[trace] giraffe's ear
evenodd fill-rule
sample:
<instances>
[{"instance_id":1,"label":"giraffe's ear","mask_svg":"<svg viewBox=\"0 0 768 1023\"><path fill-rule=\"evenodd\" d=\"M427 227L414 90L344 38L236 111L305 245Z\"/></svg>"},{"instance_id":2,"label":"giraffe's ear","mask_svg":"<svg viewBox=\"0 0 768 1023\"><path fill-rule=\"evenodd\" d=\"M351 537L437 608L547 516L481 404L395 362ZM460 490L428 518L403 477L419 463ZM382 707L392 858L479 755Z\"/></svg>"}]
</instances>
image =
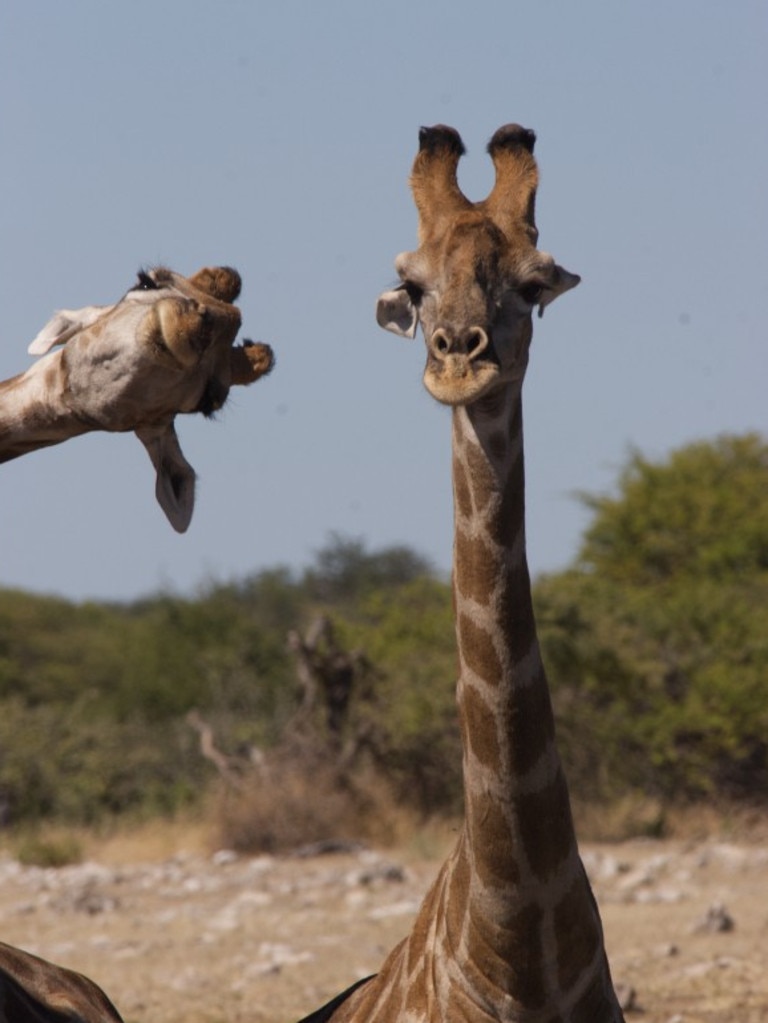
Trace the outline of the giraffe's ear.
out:
<instances>
[{"instance_id":1,"label":"giraffe's ear","mask_svg":"<svg viewBox=\"0 0 768 1023\"><path fill-rule=\"evenodd\" d=\"M383 292L378 298L376 312L377 323L383 328L404 337L414 338L419 320L418 310L404 287Z\"/></svg>"},{"instance_id":2,"label":"giraffe's ear","mask_svg":"<svg viewBox=\"0 0 768 1023\"><path fill-rule=\"evenodd\" d=\"M156 470L156 497L173 528L180 533L185 533L190 523L194 507L195 491L195 473L181 451L173 422L161 427L140 428L135 431L137 437L144 445Z\"/></svg>"},{"instance_id":3,"label":"giraffe's ear","mask_svg":"<svg viewBox=\"0 0 768 1023\"><path fill-rule=\"evenodd\" d=\"M555 263L553 270L551 282L543 289L539 305L538 315L540 319L543 315L544 308L565 292L575 287L580 283L581 279L579 275L571 273Z\"/></svg>"},{"instance_id":4,"label":"giraffe's ear","mask_svg":"<svg viewBox=\"0 0 768 1023\"><path fill-rule=\"evenodd\" d=\"M89 306L78 310L61 309L47 322L28 347L28 353L35 355L44 355L54 346L64 344L80 331L96 322L103 315L111 310L115 306Z\"/></svg>"}]
</instances>

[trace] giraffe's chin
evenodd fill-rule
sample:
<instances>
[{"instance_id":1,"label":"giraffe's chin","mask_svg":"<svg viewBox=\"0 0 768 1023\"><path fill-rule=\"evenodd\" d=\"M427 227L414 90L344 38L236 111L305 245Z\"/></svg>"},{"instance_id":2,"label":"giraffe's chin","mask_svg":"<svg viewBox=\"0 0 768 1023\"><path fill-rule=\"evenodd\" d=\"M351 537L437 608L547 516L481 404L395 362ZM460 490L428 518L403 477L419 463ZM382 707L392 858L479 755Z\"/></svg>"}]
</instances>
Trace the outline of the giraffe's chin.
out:
<instances>
[{"instance_id":1,"label":"giraffe's chin","mask_svg":"<svg viewBox=\"0 0 768 1023\"><path fill-rule=\"evenodd\" d=\"M450 367L442 365L438 368L428 364L423 377L425 388L434 399L443 404L450 406L468 405L483 397L498 382L500 375L499 367L494 363L485 361L479 364L471 363L467 361L463 372L451 371Z\"/></svg>"}]
</instances>

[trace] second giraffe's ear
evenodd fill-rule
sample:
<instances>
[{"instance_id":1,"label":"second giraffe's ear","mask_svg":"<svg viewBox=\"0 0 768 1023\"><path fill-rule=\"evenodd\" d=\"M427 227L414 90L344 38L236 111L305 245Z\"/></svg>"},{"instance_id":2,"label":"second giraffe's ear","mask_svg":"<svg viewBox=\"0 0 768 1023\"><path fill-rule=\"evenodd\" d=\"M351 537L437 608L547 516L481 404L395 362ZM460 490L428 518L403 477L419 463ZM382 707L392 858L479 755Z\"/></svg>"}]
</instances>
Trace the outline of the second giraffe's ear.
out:
<instances>
[{"instance_id":1,"label":"second giraffe's ear","mask_svg":"<svg viewBox=\"0 0 768 1023\"><path fill-rule=\"evenodd\" d=\"M184 533L189 526L194 508L195 490L195 475L194 471L182 453L172 420L167 426L143 428L135 431L137 437L144 445L156 470L156 497L173 528L180 533Z\"/></svg>"},{"instance_id":2,"label":"second giraffe's ear","mask_svg":"<svg viewBox=\"0 0 768 1023\"><path fill-rule=\"evenodd\" d=\"M47 322L28 347L28 353L35 355L44 355L54 346L64 344L80 331L96 322L101 317L115 306L89 306L78 310L60 310Z\"/></svg>"},{"instance_id":3,"label":"second giraffe's ear","mask_svg":"<svg viewBox=\"0 0 768 1023\"><path fill-rule=\"evenodd\" d=\"M377 323L383 328L404 337L414 338L419 320L418 310L404 287L383 292L378 298L376 312Z\"/></svg>"}]
</instances>

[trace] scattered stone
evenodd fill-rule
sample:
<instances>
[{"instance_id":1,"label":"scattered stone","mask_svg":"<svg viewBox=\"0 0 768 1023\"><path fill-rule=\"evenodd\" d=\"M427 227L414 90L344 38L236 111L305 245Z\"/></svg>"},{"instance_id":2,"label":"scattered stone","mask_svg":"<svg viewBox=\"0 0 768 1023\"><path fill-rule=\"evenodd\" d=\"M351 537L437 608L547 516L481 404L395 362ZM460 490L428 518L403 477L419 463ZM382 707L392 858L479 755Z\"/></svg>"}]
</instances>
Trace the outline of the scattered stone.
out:
<instances>
[{"instance_id":1,"label":"scattered stone","mask_svg":"<svg viewBox=\"0 0 768 1023\"><path fill-rule=\"evenodd\" d=\"M280 973L286 967L300 965L313 960L315 955L306 951L300 952L287 945L278 943L262 943L257 950L257 958L248 968L247 972L253 976Z\"/></svg>"},{"instance_id":2,"label":"scattered stone","mask_svg":"<svg viewBox=\"0 0 768 1023\"><path fill-rule=\"evenodd\" d=\"M638 903L675 903L683 900L685 897L684 893L679 889L667 887L659 887L657 888L642 888L635 893L634 898Z\"/></svg>"},{"instance_id":3,"label":"scattered stone","mask_svg":"<svg viewBox=\"0 0 768 1023\"><path fill-rule=\"evenodd\" d=\"M683 975L694 978L698 978L703 977L714 971L721 970L726 970L735 966L735 960L729 957L721 956L712 960L702 961L691 965L683 971Z\"/></svg>"},{"instance_id":4,"label":"scattered stone","mask_svg":"<svg viewBox=\"0 0 768 1023\"><path fill-rule=\"evenodd\" d=\"M352 854L360 852L366 849L365 844L358 841L335 839L327 839L308 844L293 851L291 855L298 858L310 858L333 854Z\"/></svg>"},{"instance_id":5,"label":"scattered stone","mask_svg":"<svg viewBox=\"0 0 768 1023\"><path fill-rule=\"evenodd\" d=\"M623 1012L631 1012L637 1009L636 991L631 985L619 982L614 985L614 990L620 1007Z\"/></svg>"},{"instance_id":6,"label":"scattered stone","mask_svg":"<svg viewBox=\"0 0 768 1023\"><path fill-rule=\"evenodd\" d=\"M384 919L391 917L415 914L419 908L420 902L415 900L405 900L373 909L368 915L368 918L377 920Z\"/></svg>"},{"instance_id":7,"label":"scattered stone","mask_svg":"<svg viewBox=\"0 0 768 1023\"><path fill-rule=\"evenodd\" d=\"M654 955L658 958L670 958L679 955L679 947L672 943L665 943L657 946L654 950Z\"/></svg>"},{"instance_id":8,"label":"scattered stone","mask_svg":"<svg viewBox=\"0 0 768 1023\"><path fill-rule=\"evenodd\" d=\"M705 915L693 928L693 932L700 932L705 931L713 933L724 933L732 931L735 927L735 923L732 917L726 908L722 903L715 903L710 906Z\"/></svg>"},{"instance_id":9,"label":"scattered stone","mask_svg":"<svg viewBox=\"0 0 768 1023\"><path fill-rule=\"evenodd\" d=\"M215 866L226 866L238 861L239 857L236 851L229 849L222 849L215 852L210 859Z\"/></svg>"},{"instance_id":10,"label":"scattered stone","mask_svg":"<svg viewBox=\"0 0 768 1023\"><path fill-rule=\"evenodd\" d=\"M107 912L111 912L117 909L119 905L118 900L101 892L91 889L85 889L74 897L72 904L74 909L79 912L83 912L89 915L96 915Z\"/></svg>"},{"instance_id":11,"label":"scattered stone","mask_svg":"<svg viewBox=\"0 0 768 1023\"><path fill-rule=\"evenodd\" d=\"M381 864L368 868L360 872L356 876L356 883L364 885L371 885L378 882L397 883L403 883L406 877L404 869L401 865L389 863L381 863Z\"/></svg>"},{"instance_id":12,"label":"scattered stone","mask_svg":"<svg viewBox=\"0 0 768 1023\"><path fill-rule=\"evenodd\" d=\"M99 914L116 910L119 906L119 900L101 891L92 883L87 883L81 886L77 886L72 889L63 889L57 894L44 900L56 913L80 912L95 916Z\"/></svg>"},{"instance_id":13,"label":"scattered stone","mask_svg":"<svg viewBox=\"0 0 768 1023\"><path fill-rule=\"evenodd\" d=\"M630 870L630 865L614 856L595 850L584 850L582 854L582 860L591 881L609 881L615 879L618 875L626 873Z\"/></svg>"},{"instance_id":14,"label":"scattered stone","mask_svg":"<svg viewBox=\"0 0 768 1023\"><path fill-rule=\"evenodd\" d=\"M627 893L635 893L640 887L648 886L653 882L655 878L645 865L642 865L626 873L617 884L617 889L622 892Z\"/></svg>"}]
</instances>

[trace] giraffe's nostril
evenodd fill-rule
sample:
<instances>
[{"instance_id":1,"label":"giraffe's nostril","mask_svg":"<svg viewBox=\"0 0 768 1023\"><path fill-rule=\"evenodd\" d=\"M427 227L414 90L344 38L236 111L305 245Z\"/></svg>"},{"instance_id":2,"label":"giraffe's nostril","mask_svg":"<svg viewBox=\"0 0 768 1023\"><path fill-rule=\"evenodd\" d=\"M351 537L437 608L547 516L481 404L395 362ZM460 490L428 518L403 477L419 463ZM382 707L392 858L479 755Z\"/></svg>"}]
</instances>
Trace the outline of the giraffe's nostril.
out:
<instances>
[{"instance_id":1,"label":"giraffe's nostril","mask_svg":"<svg viewBox=\"0 0 768 1023\"><path fill-rule=\"evenodd\" d=\"M452 340L443 328L437 328L432 335L430 345L432 352L436 357L443 358L450 354L453 348Z\"/></svg>"},{"instance_id":2,"label":"giraffe's nostril","mask_svg":"<svg viewBox=\"0 0 768 1023\"><path fill-rule=\"evenodd\" d=\"M466 357L470 360L474 359L488 347L489 343L488 334L480 327L476 326L457 332L441 327L437 328L433 333L430 340L429 347L434 357L443 360L453 355Z\"/></svg>"},{"instance_id":3,"label":"giraffe's nostril","mask_svg":"<svg viewBox=\"0 0 768 1023\"><path fill-rule=\"evenodd\" d=\"M467 336L466 343L466 349L468 357L472 359L480 355L488 347L489 339L485 331L481 327L470 328Z\"/></svg>"}]
</instances>

